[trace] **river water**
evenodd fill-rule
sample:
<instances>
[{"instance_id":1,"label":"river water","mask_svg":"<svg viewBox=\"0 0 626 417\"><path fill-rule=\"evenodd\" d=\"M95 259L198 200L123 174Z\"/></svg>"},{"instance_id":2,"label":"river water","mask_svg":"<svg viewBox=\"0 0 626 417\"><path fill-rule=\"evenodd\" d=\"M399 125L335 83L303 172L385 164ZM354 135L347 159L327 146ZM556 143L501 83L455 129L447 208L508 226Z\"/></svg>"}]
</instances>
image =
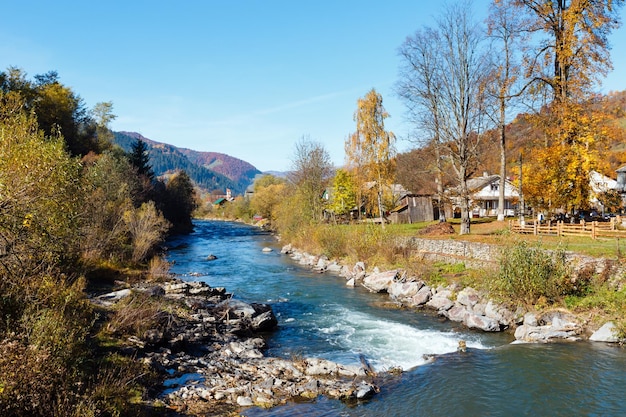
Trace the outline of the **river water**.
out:
<instances>
[{"instance_id":1,"label":"river water","mask_svg":"<svg viewBox=\"0 0 626 417\"><path fill-rule=\"evenodd\" d=\"M287 256L280 254L280 244L270 235L256 228L236 223L213 221L196 221L195 233L170 240L169 260L174 262L172 271L187 280L201 280L212 286L224 287L236 297L248 302L270 303L279 321L278 330L268 337L268 356L289 357L321 357L345 364L360 364L359 356L364 355L377 371L398 367L405 370L401 377L382 384L380 393L368 402L350 406L339 401L320 398L313 402L293 403L268 410L253 408L241 410L244 416L609 416L626 416L626 349L606 344L585 342L556 344L513 344L511 335L474 332L441 319L425 311L396 310L381 307L387 296L345 286L345 279L329 273L319 274L297 265ZM469 348L466 354L456 353L459 340L466 340ZM425 361L424 354L441 354L433 361ZM216 255L216 260L206 261L209 254ZM262 252L263 247L273 248L271 253Z\"/></svg>"}]
</instances>

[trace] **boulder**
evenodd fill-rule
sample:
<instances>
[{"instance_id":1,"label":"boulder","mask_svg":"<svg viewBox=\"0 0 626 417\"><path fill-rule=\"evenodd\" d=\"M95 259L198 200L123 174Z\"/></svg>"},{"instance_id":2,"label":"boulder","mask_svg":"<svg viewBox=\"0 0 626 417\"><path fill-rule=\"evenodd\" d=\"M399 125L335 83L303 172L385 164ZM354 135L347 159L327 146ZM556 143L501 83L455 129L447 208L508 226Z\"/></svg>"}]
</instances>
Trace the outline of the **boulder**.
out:
<instances>
[{"instance_id":1,"label":"boulder","mask_svg":"<svg viewBox=\"0 0 626 417\"><path fill-rule=\"evenodd\" d=\"M524 324L518 327L515 332L515 336L516 340L526 342L549 342L559 340L575 341L580 339L578 335L582 332L582 327L576 322L575 317L570 314L559 311L550 311L537 318L536 315L528 313L525 316Z\"/></svg>"},{"instance_id":2,"label":"boulder","mask_svg":"<svg viewBox=\"0 0 626 417\"><path fill-rule=\"evenodd\" d=\"M304 374L308 375L327 375L325 376L336 375L351 378L359 376L365 376L365 370L362 368L357 366L343 365L327 360L316 358L308 358L304 360L305 366Z\"/></svg>"},{"instance_id":3,"label":"boulder","mask_svg":"<svg viewBox=\"0 0 626 417\"><path fill-rule=\"evenodd\" d=\"M411 297L408 301L410 305L415 306L421 306L427 303L431 298L432 294L430 286L425 285L417 292L415 296Z\"/></svg>"},{"instance_id":4,"label":"boulder","mask_svg":"<svg viewBox=\"0 0 626 417\"><path fill-rule=\"evenodd\" d=\"M448 310L454 306L454 302L449 299L452 294L452 292L448 290L441 290L434 294L431 298L425 305L429 307L439 311L440 312Z\"/></svg>"},{"instance_id":5,"label":"boulder","mask_svg":"<svg viewBox=\"0 0 626 417\"><path fill-rule=\"evenodd\" d=\"M272 310L270 310L262 313L253 317L251 321L251 327L253 331L258 332L269 331L273 329L277 326L278 322Z\"/></svg>"},{"instance_id":6,"label":"boulder","mask_svg":"<svg viewBox=\"0 0 626 417\"><path fill-rule=\"evenodd\" d=\"M106 306L110 306L124 298L125 298L131 295L131 289L124 289L105 294L96 297L94 301L99 304Z\"/></svg>"},{"instance_id":7,"label":"boulder","mask_svg":"<svg viewBox=\"0 0 626 417\"><path fill-rule=\"evenodd\" d=\"M398 300L402 300L409 299L415 296L417 293L425 284L421 281L405 282L401 282L394 281L390 285L387 291L391 297Z\"/></svg>"},{"instance_id":8,"label":"boulder","mask_svg":"<svg viewBox=\"0 0 626 417\"><path fill-rule=\"evenodd\" d=\"M510 327L515 324L515 313L506 308L495 303L490 299L485 306L484 315L489 318L497 321L504 326Z\"/></svg>"},{"instance_id":9,"label":"boulder","mask_svg":"<svg viewBox=\"0 0 626 417\"><path fill-rule=\"evenodd\" d=\"M474 328L479 329L486 332L496 332L501 330L500 323L499 325L498 321L488 317L476 314L470 312L466 315L464 323L468 328Z\"/></svg>"},{"instance_id":10,"label":"boulder","mask_svg":"<svg viewBox=\"0 0 626 417\"><path fill-rule=\"evenodd\" d=\"M366 276L363 280L363 286L372 292L386 292L391 285L397 278L399 273L398 270L389 271L374 273Z\"/></svg>"},{"instance_id":11,"label":"boulder","mask_svg":"<svg viewBox=\"0 0 626 417\"><path fill-rule=\"evenodd\" d=\"M456 300L459 303L465 306L472 307L478 303L480 299L479 295L477 291L470 287L467 287L458 292Z\"/></svg>"},{"instance_id":12,"label":"boulder","mask_svg":"<svg viewBox=\"0 0 626 417\"><path fill-rule=\"evenodd\" d=\"M448 310L443 312L443 315L447 317L449 320L457 322L465 322L467 316L470 314L466 307L457 303L452 307Z\"/></svg>"},{"instance_id":13,"label":"boulder","mask_svg":"<svg viewBox=\"0 0 626 417\"><path fill-rule=\"evenodd\" d=\"M372 385L363 381L362 381L357 388L356 391L355 395L358 400L365 400L370 398L374 395L375 395L377 391L375 386Z\"/></svg>"},{"instance_id":14,"label":"boulder","mask_svg":"<svg viewBox=\"0 0 626 417\"><path fill-rule=\"evenodd\" d=\"M590 336L589 341L600 342L616 343L620 341L620 340L616 335L617 330L615 324L612 322L607 322Z\"/></svg>"},{"instance_id":15,"label":"boulder","mask_svg":"<svg viewBox=\"0 0 626 417\"><path fill-rule=\"evenodd\" d=\"M233 318L250 317L254 315L256 311L252 305L236 299L231 298L220 303L216 306L217 309L221 309L225 310L228 318Z\"/></svg>"}]
</instances>

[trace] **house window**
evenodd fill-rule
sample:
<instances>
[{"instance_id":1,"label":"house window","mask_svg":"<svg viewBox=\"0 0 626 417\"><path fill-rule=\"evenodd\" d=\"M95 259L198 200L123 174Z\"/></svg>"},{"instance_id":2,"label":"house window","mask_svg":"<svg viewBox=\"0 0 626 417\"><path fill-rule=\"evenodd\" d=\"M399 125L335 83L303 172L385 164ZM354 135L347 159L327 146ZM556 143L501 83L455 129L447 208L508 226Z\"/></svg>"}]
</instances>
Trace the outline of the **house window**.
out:
<instances>
[{"instance_id":1,"label":"house window","mask_svg":"<svg viewBox=\"0 0 626 417\"><path fill-rule=\"evenodd\" d=\"M491 187L491 191L497 191L499 186L499 184L497 183L491 183L490 186Z\"/></svg>"}]
</instances>

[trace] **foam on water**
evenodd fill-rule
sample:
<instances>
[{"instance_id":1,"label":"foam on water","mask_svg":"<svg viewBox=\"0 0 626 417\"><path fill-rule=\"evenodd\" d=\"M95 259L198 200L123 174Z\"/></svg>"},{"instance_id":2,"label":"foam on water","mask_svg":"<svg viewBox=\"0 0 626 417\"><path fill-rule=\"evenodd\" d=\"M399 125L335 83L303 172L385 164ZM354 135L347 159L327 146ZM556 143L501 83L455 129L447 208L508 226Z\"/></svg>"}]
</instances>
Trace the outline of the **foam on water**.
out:
<instances>
[{"instance_id":1,"label":"foam on water","mask_svg":"<svg viewBox=\"0 0 626 417\"><path fill-rule=\"evenodd\" d=\"M382 319L366 313L353 311L338 305L327 305L324 309L327 313L316 317L316 323L317 329L329 343L335 346L341 352L350 353L353 359L362 353L377 371L394 367L400 367L405 370L424 364L429 360L424 355L437 355L453 352L457 349L460 340L465 340L468 347L482 349L486 348L477 336L468 333L464 334L451 331L443 331L431 329L419 329L409 325ZM340 354L336 359L342 359Z\"/></svg>"}]
</instances>

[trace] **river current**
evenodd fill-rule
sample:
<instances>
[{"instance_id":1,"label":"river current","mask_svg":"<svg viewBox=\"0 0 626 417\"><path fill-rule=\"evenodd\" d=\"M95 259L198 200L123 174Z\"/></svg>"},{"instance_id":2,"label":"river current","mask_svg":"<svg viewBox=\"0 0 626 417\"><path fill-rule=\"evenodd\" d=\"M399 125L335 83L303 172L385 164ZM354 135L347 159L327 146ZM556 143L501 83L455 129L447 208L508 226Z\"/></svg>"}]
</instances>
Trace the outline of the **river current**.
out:
<instances>
[{"instance_id":1,"label":"river current","mask_svg":"<svg viewBox=\"0 0 626 417\"><path fill-rule=\"evenodd\" d=\"M244 416L620 416L626 416L626 349L606 344L586 342L554 344L514 344L511 335L472 331L423 311L388 309L380 306L389 298L385 295L373 294L362 288L346 288L344 278L329 273L321 274L299 266L287 256L280 254L280 245L273 236L253 227L236 223L213 221L195 221L195 233L170 240L168 260L174 263L170 270L187 280L200 280L216 287L224 287L237 298L250 302L270 303L279 321L279 329L268 337L267 356L286 357L319 357L345 364L360 364L360 355L364 355L377 371L400 367L404 370L402 376L381 385L381 392L370 401L350 406L339 401L320 398L312 402L292 403L268 410L253 408L241 410ZM468 353L455 353L460 340L467 341ZM440 355L433 361L424 360L424 355ZM263 247L273 248L272 252L262 252ZM209 254L218 258L207 262Z\"/></svg>"}]
</instances>

